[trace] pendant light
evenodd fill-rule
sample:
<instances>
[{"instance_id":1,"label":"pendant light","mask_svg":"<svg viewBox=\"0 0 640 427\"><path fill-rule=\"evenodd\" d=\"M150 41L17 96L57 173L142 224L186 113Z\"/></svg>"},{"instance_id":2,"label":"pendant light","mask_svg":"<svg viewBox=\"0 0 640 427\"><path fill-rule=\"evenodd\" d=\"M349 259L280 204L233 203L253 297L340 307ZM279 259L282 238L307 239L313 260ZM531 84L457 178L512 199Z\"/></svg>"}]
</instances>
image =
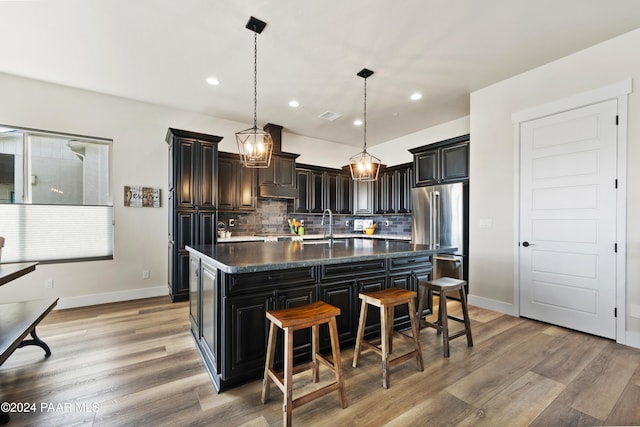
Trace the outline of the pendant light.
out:
<instances>
[{"instance_id":1,"label":"pendant light","mask_svg":"<svg viewBox=\"0 0 640 427\"><path fill-rule=\"evenodd\" d=\"M266 23L252 16L245 27L254 32L254 116L253 127L236 133L236 138L242 165L251 168L268 168L270 164L271 156L273 148L273 140L269 132L257 128L257 35L262 32L266 25Z\"/></svg>"},{"instance_id":2,"label":"pendant light","mask_svg":"<svg viewBox=\"0 0 640 427\"><path fill-rule=\"evenodd\" d=\"M364 130L364 140L363 151L350 158L349 162L352 179L355 181L376 181L381 165L381 160L367 152L366 129L367 124L366 117L366 99L367 91L366 84L367 78L374 74L374 72L365 68L356 74L364 79L364 118L363 122Z\"/></svg>"}]
</instances>

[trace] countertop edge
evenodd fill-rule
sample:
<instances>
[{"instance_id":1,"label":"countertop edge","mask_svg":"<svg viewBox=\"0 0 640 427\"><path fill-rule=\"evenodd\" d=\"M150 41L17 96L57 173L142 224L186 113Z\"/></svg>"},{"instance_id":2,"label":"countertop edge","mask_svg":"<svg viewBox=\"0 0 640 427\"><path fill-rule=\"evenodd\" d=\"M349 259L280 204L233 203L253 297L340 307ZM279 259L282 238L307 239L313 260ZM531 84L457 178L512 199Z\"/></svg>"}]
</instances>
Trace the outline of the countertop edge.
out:
<instances>
[{"instance_id":1,"label":"countertop edge","mask_svg":"<svg viewBox=\"0 0 640 427\"><path fill-rule=\"evenodd\" d=\"M336 258L318 258L296 261L289 261L281 263L260 264L256 265L229 266L209 256L196 248L186 246L187 251L194 254L207 261L208 263L226 273L233 274L250 273L295 268L310 267L320 265L326 265L339 264L360 261L367 261L379 259L388 259L404 257L408 256L431 255L438 253L450 253L454 252L458 249L454 247L426 249L414 249L403 251L396 251L388 253L370 254Z\"/></svg>"}]
</instances>

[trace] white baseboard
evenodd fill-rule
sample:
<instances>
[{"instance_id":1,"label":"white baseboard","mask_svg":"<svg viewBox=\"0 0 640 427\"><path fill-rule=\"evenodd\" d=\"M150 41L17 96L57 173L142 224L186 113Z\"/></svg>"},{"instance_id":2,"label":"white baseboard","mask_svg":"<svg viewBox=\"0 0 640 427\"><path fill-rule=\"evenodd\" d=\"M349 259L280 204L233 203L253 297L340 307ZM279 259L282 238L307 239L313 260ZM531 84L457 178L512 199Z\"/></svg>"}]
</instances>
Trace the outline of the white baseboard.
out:
<instances>
[{"instance_id":1,"label":"white baseboard","mask_svg":"<svg viewBox=\"0 0 640 427\"><path fill-rule=\"evenodd\" d=\"M71 297L61 297L55 309L63 309L88 306L116 302L147 298L168 295L168 286L156 286L158 287L143 288L112 292Z\"/></svg>"},{"instance_id":2,"label":"white baseboard","mask_svg":"<svg viewBox=\"0 0 640 427\"><path fill-rule=\"evenodd\" d=\"M514 305L509 303L469 294L467 297L468 304L505 314L518 317L520 313L517 313Z\"/></svg>"}]
</instances>

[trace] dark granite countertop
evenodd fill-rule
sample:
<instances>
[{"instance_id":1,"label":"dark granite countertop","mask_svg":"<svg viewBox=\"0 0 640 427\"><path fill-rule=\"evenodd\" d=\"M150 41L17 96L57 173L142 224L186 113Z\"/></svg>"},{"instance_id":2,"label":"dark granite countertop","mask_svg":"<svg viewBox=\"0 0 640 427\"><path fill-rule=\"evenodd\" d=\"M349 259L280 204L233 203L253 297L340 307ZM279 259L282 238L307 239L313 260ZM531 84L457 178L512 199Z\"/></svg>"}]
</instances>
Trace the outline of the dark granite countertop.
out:
<instances>
[{"instance_id":1,"label":"dark granite countertop","mask_svg":"<svg viewBox=\"0 0 640 427\"><path fill-rule=\"evenodd\" d=\"M328 264L335 264L384 258L393 258L454 252L457 248L453 247L434 247L401 241L379 240L354 238L350 239L336 239L332 247L327 243L320 243L316 241L247 242L237 243L220 243L216 245L207 245L192 247L187 247L187 250L207 259L214 266L227 273L247 273L272 270L277 270Z\"/></svg>"}]
</instances>

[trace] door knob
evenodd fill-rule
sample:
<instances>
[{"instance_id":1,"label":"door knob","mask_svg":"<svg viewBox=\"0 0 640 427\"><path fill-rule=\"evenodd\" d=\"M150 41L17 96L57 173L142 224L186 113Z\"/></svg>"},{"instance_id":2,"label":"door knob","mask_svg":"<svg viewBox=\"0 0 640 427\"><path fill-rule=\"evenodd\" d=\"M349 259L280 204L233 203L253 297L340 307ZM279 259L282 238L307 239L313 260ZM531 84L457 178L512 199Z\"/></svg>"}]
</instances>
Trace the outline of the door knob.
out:
<instances>
[{"instance_id":1,"label":"door knob","mask_svg":"<svg viewBox=\"0 0 640 427\"><path fill-rule=\"evenodd\" d=\"M530 242L525 241L522 244L522 246L527 247L535 245L533 244L528 243Z\"/></svg>"}]
</instances>

